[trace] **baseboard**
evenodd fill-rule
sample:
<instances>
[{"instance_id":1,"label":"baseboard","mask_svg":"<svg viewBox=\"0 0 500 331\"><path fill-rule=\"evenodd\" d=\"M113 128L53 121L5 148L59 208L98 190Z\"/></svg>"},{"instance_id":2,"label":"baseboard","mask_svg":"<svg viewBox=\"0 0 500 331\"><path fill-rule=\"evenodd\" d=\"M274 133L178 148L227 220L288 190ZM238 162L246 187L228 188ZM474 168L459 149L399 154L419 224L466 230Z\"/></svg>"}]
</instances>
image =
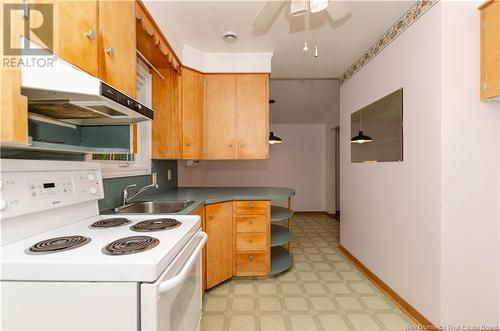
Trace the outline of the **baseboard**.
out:
<instances>
[{"instance_id":1,"label":"baseboard","mask_svg":"<svg viewBox=\"0 0 500 331\"><path fill-rule=\"evenodd\" d=\"M294 214L301 214L308 215L319 214L326 215L330 217L332 217L338 219L336 215L334 214L329 213L325 211L294 211Z\"/></svg>"},{"instance_id":2,"label":"baseboard","mask_svg":"<svg viewBox=\"0 0 500 331\"><path fill-rule=\"evenodd\" d=\"M339 245L337 249L361 272L378 288L397 306L411 319L423 329L428 330L437 330L437 328L424 316L400 296L377 276L371 271L360 261L349 252L346 248L341 245Z\"/></svg>"}]
</instances>

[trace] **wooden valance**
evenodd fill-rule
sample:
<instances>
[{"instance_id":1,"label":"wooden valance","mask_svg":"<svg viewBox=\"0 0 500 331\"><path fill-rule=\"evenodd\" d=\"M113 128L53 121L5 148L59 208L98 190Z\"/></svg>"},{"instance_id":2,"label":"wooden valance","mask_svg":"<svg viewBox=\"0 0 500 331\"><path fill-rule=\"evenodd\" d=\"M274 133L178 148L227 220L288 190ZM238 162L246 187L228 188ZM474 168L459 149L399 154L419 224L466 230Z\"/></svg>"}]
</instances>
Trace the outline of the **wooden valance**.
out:
<instances>
[{"instance_id":1,"label":"wooden valance","mask_svg":"<svg viewBox=\"0 0 500 331\"><path fill-rule=\"evenodd\" d=\"M156 67L163 68L170 66L180 74L180 62L177 56L157 25L147 10L142 2L138 0L136 3L136 12L137 48L142 55L147 58L150 63Z\"/></svg>"}]
</instances>

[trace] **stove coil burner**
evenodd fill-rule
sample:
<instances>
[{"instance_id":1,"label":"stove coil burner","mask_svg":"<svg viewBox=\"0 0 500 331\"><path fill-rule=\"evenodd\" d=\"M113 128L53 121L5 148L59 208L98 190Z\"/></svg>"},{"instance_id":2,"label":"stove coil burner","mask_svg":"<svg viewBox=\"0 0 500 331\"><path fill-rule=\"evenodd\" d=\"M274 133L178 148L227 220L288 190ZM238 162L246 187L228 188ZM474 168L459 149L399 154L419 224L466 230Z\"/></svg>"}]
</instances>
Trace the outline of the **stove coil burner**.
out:
<instances>
[{"instance_id":1,"label":"stove coil burner","mask_svg":"<svg viewBox=\"0 0 500 331\"><path fill-rule=\"evenodd\" d=\"M180 226L182 223L174 219L164 218L160 218L158 219L153 219L142 221L130 227L131 230L138 232L149 232L165 230L174 228Z\"/></svg>"},{"instance_id":2,"label":"stove coil burner","mask_svg":"<svg viewBox=\"0 0 500 331\"><path fill-rule=\"evenodd\" d=\"M90 242L91 240L90 238L78 235L59 237L44 240L39 242L29 248L29 252L37 254L52 253L73 249L84 245Z\"/></svg>"},{"instance_id":3,"label":"stove coil burner","mask_svg":"<svg viewBox=\"0 0 500 331\"><path fill-rule=\"evenodd\" d=\"M93 228L105 228L116 227L124 225L131 223L131 221L125 218L108 218L110 219L105 219L94 222L90 227Z\"/></svg>"},{"instance_id":4,"label":"stove coil burner","mask_svg":"<svg viewBox=\"0 0 500 331\"><path fill-rule=\"evenodd\" d=\"M109 244L103 248L103 253L110 255L121 255L132 254L148 250L153 248L157 246L160 242L158 239L147 236L132 236L119 239Z\"/></svg>"}]
</instances>

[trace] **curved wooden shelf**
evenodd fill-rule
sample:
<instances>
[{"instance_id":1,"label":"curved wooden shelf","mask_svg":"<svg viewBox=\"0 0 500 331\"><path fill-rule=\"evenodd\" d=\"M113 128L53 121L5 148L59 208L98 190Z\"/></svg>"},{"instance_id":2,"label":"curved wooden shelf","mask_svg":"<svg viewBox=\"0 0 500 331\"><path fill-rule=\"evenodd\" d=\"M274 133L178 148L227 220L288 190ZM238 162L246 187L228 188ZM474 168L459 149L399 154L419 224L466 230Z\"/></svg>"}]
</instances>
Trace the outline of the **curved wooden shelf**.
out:
<instances>
[{"instance_id":1,"label":"curved wooden shelf","mask_svg":"<svg viewBox=\"0 0 500 331\"><path fill-rule=\"evenodd\" d=\"M293 257L289 254L287 249L281 246L271 247L271 275L276 275L283 272L287 270L293 266Z\"/></svg>"},{"instance_id":2,"label":"curved wooden shelf","mask_svg":"<svg viewBox=\"0 0 500 331\"><path fill-rule=\"evenodd\" d=\"M275 224L271 224L271 247L278 246L282 245L294 239L292 235L288 230L288 229L282 226Z\"/></svg>"},{"instance_id":3,"label":"curved wooden shelf","mask_svg":"<svg viewBox=\"0 0 500 331\"><path fill-rule=\"evenodd\" d=\"M276 206L271 206L271 222L275 222L282 221L290 219L293 215L293 211L288 210L288 208Z\"/></svg>"}]
</instances>

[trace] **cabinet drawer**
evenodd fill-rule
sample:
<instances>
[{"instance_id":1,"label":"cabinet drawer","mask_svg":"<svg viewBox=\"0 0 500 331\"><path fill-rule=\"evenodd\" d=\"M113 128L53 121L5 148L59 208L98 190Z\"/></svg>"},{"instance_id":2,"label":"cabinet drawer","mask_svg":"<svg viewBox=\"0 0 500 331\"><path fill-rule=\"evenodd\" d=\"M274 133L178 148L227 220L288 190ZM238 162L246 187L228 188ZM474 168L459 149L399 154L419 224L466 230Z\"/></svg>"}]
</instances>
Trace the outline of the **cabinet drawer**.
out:
<instances>
[{"instance_id":1,"label":"cabinet drawer","mask_svg":"<svg viewBox=\"0 0 500 331\"><path fill-rule=\"evenodd\" d=\"M246 215L244 216L236 216L236 232L240 233L251 232L267 232L267 228L266 219L268 219L264 216L254 216Z\"/></svg>"},{"instance_id":2,"label":"cabinet drawer","mask_svg":"<svg viewBox=\"0 0 500 331\"><path fill-rule=\"evenodd\" d=\"M236 214L264 215L268 213L269 201L237 201L236 204Z\"/></svg>"},{"instance_id":3,"label":"cabinet drawer","mask_svg":"<svg viewBox=\"0 0 500 331\"><path fill-rule=\"evenodd\" d=\"M265 252L236 252L235 271L236 276L261 276L269 274L269 255Z\"/></svg>"},{"instance_id":4,"label":"cabinet drawer","mask_svg":"<svg viewBox=\"0 0 500 331\"><path fill-rule=\"evenodd\" d=\"M266 233L238 233L236 236L236 250L267 250L266 239Z\"/></svg>"}]
</instances>

